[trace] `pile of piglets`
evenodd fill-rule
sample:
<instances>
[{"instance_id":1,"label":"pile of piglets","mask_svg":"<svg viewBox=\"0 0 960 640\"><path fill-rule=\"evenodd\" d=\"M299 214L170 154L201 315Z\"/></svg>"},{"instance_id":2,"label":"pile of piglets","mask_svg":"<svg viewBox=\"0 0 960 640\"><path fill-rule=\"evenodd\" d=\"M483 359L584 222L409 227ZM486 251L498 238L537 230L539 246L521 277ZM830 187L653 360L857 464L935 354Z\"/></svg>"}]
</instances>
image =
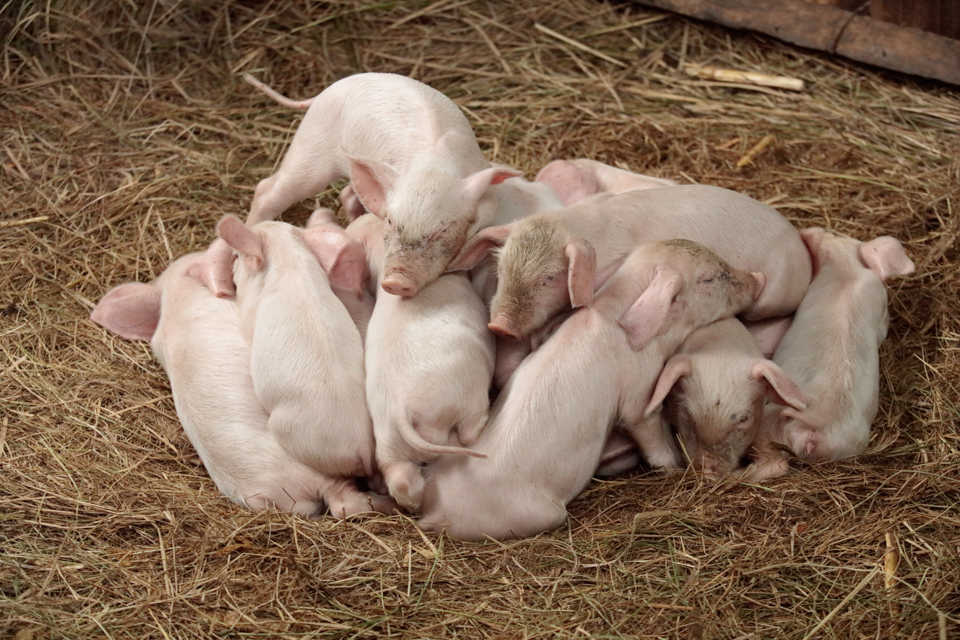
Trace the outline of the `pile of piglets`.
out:
<instances>
[{"instance_id":1,"label":"pile of piglets","mask_svg":"<svg viewBox=\"0 0 960 640\"><path fill-rule=\"evenodd\" d=\"M616 475L643 463L668 473L689 466L712 478L732 473L757 482L787 473L790 459L833 460L864 452L878 407L878 351L888 325L885 279L914 270L899 241L885 236L866 243L819 228L798 231L773 208L733 191L638 175L591 160L553 161L530 183L518 171L485 161L465 116L447 97L412 78L369 72L340 80L311 100L293 102L249 77L249 81L287 107L308 109L277 172L257 185L247 223L226 215L208 251L179 257L153 284L129 283L110 290L91 314L94 321L127 339L147 340L169 377L178 417L215 483L224 496L251 509L273 508L312 517L403 509L418 516L420 527L462 539L507 538L538 534L564 523L567 505L595 475ZM283 210L343 177L351 179L340 198L351 223L344 230L327 208L315 211L305 229L274 220Z\"/></svg>"}]
</instances>

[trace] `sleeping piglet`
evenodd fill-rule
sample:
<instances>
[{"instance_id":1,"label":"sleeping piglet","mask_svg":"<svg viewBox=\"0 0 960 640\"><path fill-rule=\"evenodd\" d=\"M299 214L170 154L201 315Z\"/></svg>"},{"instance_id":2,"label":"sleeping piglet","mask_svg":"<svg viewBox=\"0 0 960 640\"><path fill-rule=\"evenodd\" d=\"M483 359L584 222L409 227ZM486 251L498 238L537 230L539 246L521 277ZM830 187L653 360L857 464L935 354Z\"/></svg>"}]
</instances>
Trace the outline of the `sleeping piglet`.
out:
<instances>
[{"instance_id":1,"label":"sleeping piglet","mask_svg":"<svg viewBox=\"0 0 960 640\"><path fill-rule=\"evenodd\" d=\"M251 347L251 370L256 393L270 415L269 429L285 449L303 463L332 476L371 476L374 472L374 445L371 420L366 406L363 345L358 330L343 305L331 291L328 276L315 254L336 265L338 257L355 246L316 227L304 230L282 222L265 222L250 228L231 216L225 216L218 225L219 235L239 253L235 266L235 280L243 332ZM352 273L330 272L359 284L361 261L341 259Z\"/></svg>"},{"instance_id":2,"label":"sleeping piglet","mask_svg":"<svg viewBox=\"0 0 960 640\"><path fill-rule=\"evenodd\" d=\"M676 354L668 360L658 381L648 413L666 399L662 414L676 430L684 453L695 469L701 470L708 476L719 477L735 469L753 441L760 427L765 399L803 411L812 399L801 389L773 362L764 358L756 342L741 322L734 318L727 318L698 329L686 338Z\"/></svg>"},{"instance_id":3,"label":"sleeping piglet","mask_svg":"<svg viewBox=\"0 0 960 640\"><path fill-rule=\"evenodd\" d=\"M548 163L537 175L534 181L548 184L559 195L564 205L569 206L587 197L600 193L618 194L628 191L657 188L677 185L676 181L633 173L597 161L587 159L557 160Z\"/></svg>"},{"instance_id":4,"label":"sleeping piglet","mask_svg":"<svg viewBox=\"0 0 960 640\"><path fill-rule=\"evenodd\" d=\"M379 290L368 328L365 346L366 388L376 442L376 459L391 494L405 508L415 512L420 506L424 481L420 467L443 454L484 455L462 447L475 441L486 423L489 409L488 393L494 365L494 336L486 329L486 309L464 274L447 274L424 288L414 298L405 298ZM378 278L383 268L385 223L369 214L352 221L347 230L350 235L361 240L364 246L372 279Z\"/></svg>"},{"instance_id":5,"label":"sleeping piglet","mask_svg":"<svg viewBox=\"0 0 960 640\"><path fill-rule=\"evenodd\" d=\"M523 361L497 399L488 425L472 449L489 455L485 458L443 456L428 469L420 527L461 539L506 538L533 535L557 527L566 519L566 506L584 487L597 467L614 424L622 423L654 466L678 466L668 432L663 429L658 415L643 417L662 365L690 332L703 325L747 308L762 288L762 278L733 268L699 245L683 239L644 244L635 250L589 304L573 313L542 346ZM578 288L593 290L592 277L576 283Z\"/></svg>"},{"instance_id":6,"label":"sleeping piglet","mask_svg":"<svg viewBox=\"0 0 960 640\"><path fill-rule=\"evenodd\" d=\"M884 236L866 243L820 228L810 228L800 232L813 257L815 275L809 290L774 355L774 361L800 385L817 398L805 408L768 409L754 445L754 463L743 473L746 479L759 481L784 475L789 468L785 455L777 445L787 446L798 457L809 460L836 460L862 453L867 447L871 425L878 410L879 382L879 348L886 335L888 326L887 294L883 283L887 277L913 273L914 265L896 239Z\"/></svg>"},{"instance_id":7,"label":"sleeping piglet","mask_svg":"<svg viewBox=\"0 0 960 640\"><path fill-rule=\"evenodd\" d=\"M382 73L361 73L339 80L311 100L292 102L250 77L246 79L284 105L307 110L276 173L258 183L251 207L249 225L274 218L296 201L313 196L337 178L350 177L352 189L366 209L386 222L384 270L381 283L384 290L408 298L441 275L468 237L491 222L478 214L478 207L488 187L520 174L514 169L492 166L482 155L470 125L458 107L443 94L409 77Z\"/></svg>"},{"instance_id":8,"label":"sleeping piglet","mask_svg":"<svg viewBox=\"0 0 960 640\"><path fill-rule=\"evenodd\" d=\"M484 229L469 241L449 268L470 268L498 246L498 290L492 301L490 329L500 334L518 338L527 336L564 309L589 304L593 292L583 289L582 295L574 295L588 265L596 260L597 284L601 284L634 248L643 242L677 237L699 242L738 268L766 274L767 282L761 295L744 315L748 320L793 313L803 297L810 280L810 257L795 228L774 209L739 193L715 187L691 185L592 196L564 209L530 216L511 224Z\"/></svg>"},{"instance_id":9,"label":"sleeping piglet","mask_svg":"<svg viewBox=\"0 0 960 640\"><path fill-rule=\"evenodd\" d=\"M387 497L361 494L352 478L327 475L304 463L286 450L268 424L270 417L255 393L250 367L251 351L241 332L239 310L235 301L218 298L187 273L203 260L203 254L191 254L174 261L153 284L131 283L121 285L108 292L90 315L95 322L127 339L151 341L152 350L168 375L177 413L185 432L221 493L232 501L253 509L275 508L312 517L321 516L325 501L337 517L373 510L390 511L394 504Z\"/></svg>"}]
</instances>

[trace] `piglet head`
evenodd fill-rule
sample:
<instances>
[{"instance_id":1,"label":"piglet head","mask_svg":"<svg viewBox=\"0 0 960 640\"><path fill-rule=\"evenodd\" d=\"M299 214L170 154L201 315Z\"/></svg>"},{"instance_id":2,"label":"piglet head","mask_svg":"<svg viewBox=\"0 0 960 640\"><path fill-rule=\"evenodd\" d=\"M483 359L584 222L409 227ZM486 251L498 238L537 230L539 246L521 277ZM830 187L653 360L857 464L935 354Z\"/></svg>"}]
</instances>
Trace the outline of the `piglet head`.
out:
<instances>
[{"instance_id":1,"label":"piglet head","mask_svg":"<svg viewBox=\"0 0 960 640\"><path fill-rule=\"evenodd\" d=\"M595 277L596 259L594 249L584 240L570 239L554 215L545 214L532 216L513 224L498 253L498 289L491 302L491 330L503 335L518 338L526 337L542 326L552 317L566 309L592 304Z\"/></svg>"},{"instance_id":2,"label":"piglet head","mask_svg":"<svg viewBox=\"0 0 960 640\"><path fill-rule=\"evenodd\" d=\"M736 468L756 437L762 423L765 400L803 411L812 398L801 389L774 363L766 359L743 360L721 352L713 356L695 357L683 354L672 357L664 367L646 411L650 414L663 403L663 414L675 430L682 448L693 467L709 476L718 477L730 472Z\"/></svg>"},{"instance_id":3,"label":"piglet head","mask_svg":"<svg viewBox=\"0 0 960 640\"><path fill-rule=\"evenodd\" d=\"M507 167L491 167L462 179L435 164L415 164L406 172L403 180L398 180L398 172L392 167L379 161L350 158L352 188L366 209L386 222L387 228L384 238L384 274L380 284L386 292L405 297L412 297L422 288L438 278L461 249L477 219L477 206L487 187L522 174Z\"/></svg>"}]
</instances>

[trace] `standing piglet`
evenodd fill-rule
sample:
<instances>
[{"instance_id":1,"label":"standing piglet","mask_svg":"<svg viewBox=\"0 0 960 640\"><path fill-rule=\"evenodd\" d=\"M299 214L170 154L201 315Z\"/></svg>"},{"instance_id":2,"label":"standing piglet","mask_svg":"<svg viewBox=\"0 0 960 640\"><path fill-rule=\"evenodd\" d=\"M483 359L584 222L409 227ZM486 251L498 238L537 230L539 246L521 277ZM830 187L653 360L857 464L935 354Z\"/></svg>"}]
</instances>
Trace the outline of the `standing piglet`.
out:
<instances>
[{"instance_id":1,"label":"standing piglet","mask_svg":"<svg viewBox=\"0 0 960 640\"><path fill-rule=\"evenodd\" d=\"M473 444L486 423L489 407L488 393L494 365L494 338L486 327L486 309L464 274L448 274L427 286L415 298L406 298L379 291L366 338L367 399L372 417L376 443L376 459L392 496L408 510L415 511L420 507L424 482L420 466L443 454L482 455L459 446ZM385 224L372 215L365 215L352 222L347 232L363 241L372 278L376 279L383 269Z\"/></svg>"},{"instance_id":2,"label":"standing piglet","mask_svg":"<svg viewBox=\"0 0 960 640\"><path fill-rule=\"evenodd\" d=\"M647 412L651 412L666 398L662 415L675 427L684 453L695 469L701 470L708 476L719 477L735 469L753 441L760 427L765 399L803 411L811 398L801 389L773 362L765 358L755 340L741 322L734 318L727 318L698 329L686 338L676 354L666 362Z\"/></svg>"},{"instance_id":3,"label":"standing piglet","mask_svg":"<svg viewBox=\"0 0 960 640\"><path fill-rule=\"evenodd\" d=\"M663 429L658 416L643 416L663 364L689 333L698 327L747 308L762 287L762 278L734 269L695 242L676 240L645 244L633 252L590 304L572 314L540 348L524 360L496 401L489 423L473 449L488 455L487 459L444 456L428 469L421 528L446 532L454 538L479 540L489 536L499 539L537 534L560 525L566 517L565 505L583 489L596 469L609 436L618 420L625 425L653 466L677 467L676 457L667 431ZM593 290L591 278L576 285Z\"/></svg>"},{"instance_id":4,"label":"standing piglet","mask_svg":"<svg viewBox=\"0 0 960 640\"><path fill-rule=\"evenodd\" d=\"M587 197L600 193L620 194L628 191L650 189L677 185L676 181L638 174L613 167L597 161L586 159L578 159L570 161L559 160L552 161L537 174L535 181L549 185L560 197L564 205L569 206Z\"/></svg>"},{"instance_id":5,"label":"standing piglet","mask_svg":"<svg viewBox=\"0 0 960 640\"><path fill-rule=\"evenodd\" d=\"M773 208L741 194L716 187L690 185L627 192L619 195L598 194L561 210L534 215L509 225L487 228L470 239L450 268L471 268L498 246L498 290L491 303L491 330L515 338L526 337L564 309L589 304L593 291L576 285L595 264L599 285L622 263L626 255L642 242L682 237L702 244L740 269L763 272L768 280L762 294L744 315L749 319L785 315L796 310L810 281L811 259L795 228Z\"/></svg>"},{"instance_id":6,"label":"standing piglet","mask_svg":"<svg viewBox=\"0 0 960 640\"><path fill-rule=\"evenodd\" d=\"M886 335L888 325L887 294L883 283L888 276L912 274L914 266L898 241L890 237L881 237L866 243L818 227L800 232L814 260L815 277L790 326L776 350L773 360L801 386L817 398L804 410L792 408L768 410L755 443L754 462L743 475L746 479L759 481L784 475L790 468L785 455L777 445L784 445L800 458L811 460L836 460L862 453L867 447L871 425L878 410L879 380L879 348Z\"/></svg>"},{"instance_id":7,"label":"standing piglet","mask_svg":"<svg viewBox=\"0 0 960 640\"><path fill-rule=\"evenodd\" d=\"M251 343L251 369L257 395L270 415L270 430L285 449L303 463L336 477L371 476L374 471L374 443L370 417L366 407L363 345L356 327L343 305L331 291L327 275L313 252L323 255L329 248L321 244L326 236L315 237L287 223L267 222L249 228L233 216L225 216L218 225L219 235L239 253L235 266L235 279L244 335ZM306 241L319 243L312 252Z\"/></svg>"},{"instance_id":8,"label":"standing piglet","mask_svg":"<svg viewBox=\"0 0 960 640\"><path fill-rule=\"evenodd\" d=\"M255 80L253 84L290 107L309 107L277 172L257 185L248 223L273 219L294 202L315 195L335 179L349 177L353 189L366 209L386 222L384 267L380 283L386 292L409 298L442 274L468 237L491 222L478 215L478 206L488 187L520 174L514 169L491 166L481 153L471 127L458 107L441 93L411 78L394 74L364 73L341 79L310 100L297 103L285 99Z\"/></svg>"},{"instance_id":9,"label":"standing piglet","mask_svg":"<svg viewBox=\"0 0 960 640\"><path fill-rule=\"evenodd\" d=\"M390 510L392 501L381 496L368 496L360 492L351 478L329 476L299 461L284 448L268 425L269 415L257 397L250 371L251 350L241 333L239 309L234 301L217 298L202 284L187 274L203 261L203 254L191 254L174 261L153 284L129 283L110 290L93 311L91 319L127 339L151 341L152 350L169 377L177 414L187 435L219 490L230 500L253 509L274 508L315 517L320 515L326 501L332 513L338 517L371 510Z\"/></svg>"}]
</instances>

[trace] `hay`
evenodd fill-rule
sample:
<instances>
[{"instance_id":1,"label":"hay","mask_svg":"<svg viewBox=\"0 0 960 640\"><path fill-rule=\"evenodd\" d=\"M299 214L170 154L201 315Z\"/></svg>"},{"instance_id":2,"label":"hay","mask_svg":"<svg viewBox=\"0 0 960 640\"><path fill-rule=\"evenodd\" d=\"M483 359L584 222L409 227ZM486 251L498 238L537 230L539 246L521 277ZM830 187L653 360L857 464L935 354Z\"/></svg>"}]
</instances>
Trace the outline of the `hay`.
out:
<instances>
[{"instance_id":1,"label":"hay","mask_svg":"<svg viewBox=\"0 0 960 640\"><path fill-rule=\"evenodd\" d=\"M957 202L960 102L952 90L634 6L578 0L299 3L100 2L0 3L0 352L0 637L33 638L365 637L844 638L928 638L955 633L960 607L960 420L960 292ZM120 341L86 320L91 307L111 285L156 277L172 257L210 242L218 217L247 210L256 182L273 172L301 115L276 106L240 80L248 71L291 97L309 97L340 76L374 70L409 74L445 92L465 110L489 159L533 172L553 158L589 157L653 175L730 187L772 204L800 226L823 225L864 239L886 233L904 240L918 273L891 288L891 330L882 352L881 405L869 451L856 461L811 465L765 487L644 474L593 483L571 506L570 526L532 540L477 544L425 537L408 518L384 516L341 522L242 511L220 498L179 427L165 377L145 345ZM802 93L692 79L681 71L688 63L801 78L811 87ZM889 533L900 554L893 577L882 572ZM740 170L735 165L768 134L774 141ZM284 213L288 221L303 222L312 202ZM336 206L332 188L319 201Z\"/></svg>"}]
</instances>

